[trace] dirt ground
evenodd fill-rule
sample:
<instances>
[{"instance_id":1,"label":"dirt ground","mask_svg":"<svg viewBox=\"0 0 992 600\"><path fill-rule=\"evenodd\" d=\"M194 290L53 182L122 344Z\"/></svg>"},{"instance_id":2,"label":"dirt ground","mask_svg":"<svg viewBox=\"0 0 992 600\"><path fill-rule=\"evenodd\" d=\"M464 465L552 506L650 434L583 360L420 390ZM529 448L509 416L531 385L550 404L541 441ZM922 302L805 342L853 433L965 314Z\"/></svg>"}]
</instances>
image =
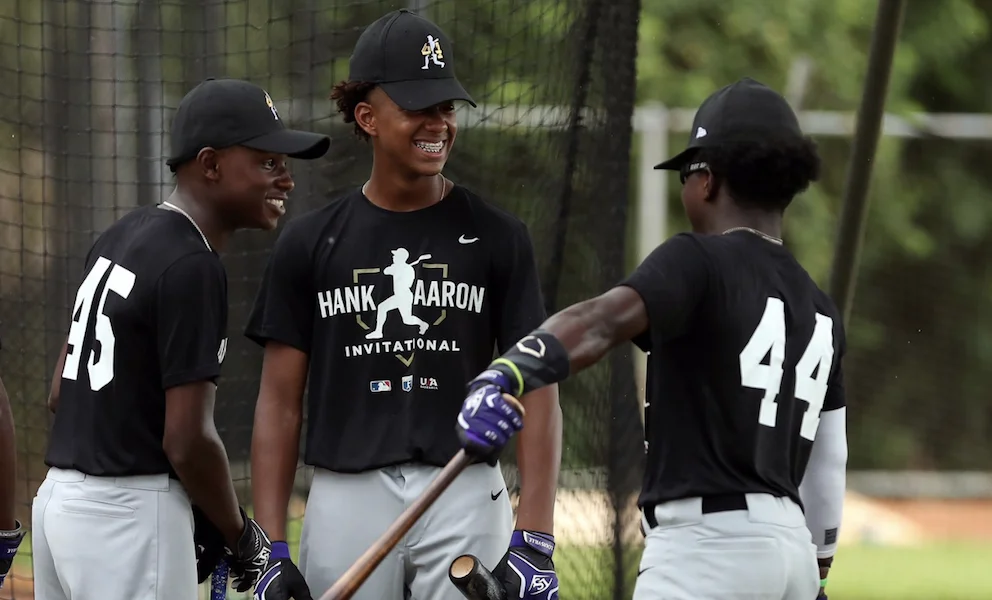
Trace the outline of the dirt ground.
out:
<instances>
[{"instance_id":1,"label":"dirt ground","mask_svg":"<svg viewBox=\"0 0 992 600\"><path fill-rule=\"evenodd\" d=\"M875 505L914 523L929 540L981 541L992 542L992 500L873 500Z\"/></svg>"}]
</instances>

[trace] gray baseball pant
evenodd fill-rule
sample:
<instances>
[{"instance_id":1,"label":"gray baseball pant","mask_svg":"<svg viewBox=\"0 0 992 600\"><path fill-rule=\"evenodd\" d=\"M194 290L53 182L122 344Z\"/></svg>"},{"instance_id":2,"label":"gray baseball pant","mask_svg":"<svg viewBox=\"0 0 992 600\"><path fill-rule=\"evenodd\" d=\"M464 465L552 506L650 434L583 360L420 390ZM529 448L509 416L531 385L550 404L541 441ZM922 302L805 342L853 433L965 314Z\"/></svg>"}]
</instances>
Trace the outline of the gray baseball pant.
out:
<instances>
[{"instance_id":1,"label":"gray baseball pant","mask_svg":"<svg viewBox=\"0 0 992 600\"><path fill-rule=\"evenodd\" d=\"M180 483L164 474L126 477L95 477L73 470L51 468L33 500L32 525L32 545L34 576L34 596L37 600L196 600L198 596L192 513L189 498Z\"/></svg>"},{"instance_id":2,"label":"gray baseball pant","mask_svg":"<svg viewBox=\"0 0 992 600\"><path fill-rule=\"evenodd\" d=\"M451 560L465 553L475 554L490 571L497 565L507 550L513 525L513 516L501 469L483 464L468 466L451 484L360 587L352 600L465 600L447 578ZM300 570L315 597L325 592L425 489L442 469L419 464L405 464L359 474L342 474L316 468L306 505L300 547Z\"/></svg>"},{"instance_id":3,"label":"gray baseball pant","mask_svg":"<svg viewBox=\"0 0 992 600\"><path fill-rule=\"evenodd\" d=\"M642 524L647 533L633 600L814 600L819 590L819 575L815 548L801 508L790 499L763 494L746 494L747 509L703 514L701 498L689 498L657 505L654 510L655 526L642 514Z\"/></svg>"}]
</instances>

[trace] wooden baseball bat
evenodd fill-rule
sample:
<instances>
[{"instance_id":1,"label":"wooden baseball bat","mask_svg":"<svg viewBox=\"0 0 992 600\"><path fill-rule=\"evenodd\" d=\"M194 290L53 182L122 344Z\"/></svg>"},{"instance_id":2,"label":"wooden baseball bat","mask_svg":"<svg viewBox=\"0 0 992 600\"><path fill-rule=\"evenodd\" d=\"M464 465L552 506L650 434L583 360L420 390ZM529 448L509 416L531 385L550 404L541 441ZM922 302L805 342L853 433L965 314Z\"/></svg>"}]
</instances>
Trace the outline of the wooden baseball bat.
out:
<instances>
[{"instance_id":1,"label":"wooden baseball bat","mask_svg":"<svg viewBox=\"0 0 992 600\"><path fill-rule=\"evenodd\" d=\"M455 559L449 567L449 579L467 600L506 600L506 595L504 587L486 567L474 555L462 555Z\"/></svg>"},{"instance_id":2,"label":"wooden baseball bat","mask_svg":"<svg viewBox=\"0 0 992 600\"><path fill-rule=\"evenodd\" d=\"M319 600L349 600L358 589L416 522L437 499L464 468L471 464L473 457L461 448L422 493L352 565ZM509 394L503 394L504 399L514 407L523 418L525 413L521 404Z\"/></svg>"},{"instance_id":3,"label":"wooden baseball bat","mask_svg":"<svg viewBox=\"0 0 992 600\"><path fill-rule=\"evenodd\" d=\"M228 588L229 568L228 563L222 559L215 568L211 578L211 583L210 600L226 600Z\"/></svg>"}]
</instances>

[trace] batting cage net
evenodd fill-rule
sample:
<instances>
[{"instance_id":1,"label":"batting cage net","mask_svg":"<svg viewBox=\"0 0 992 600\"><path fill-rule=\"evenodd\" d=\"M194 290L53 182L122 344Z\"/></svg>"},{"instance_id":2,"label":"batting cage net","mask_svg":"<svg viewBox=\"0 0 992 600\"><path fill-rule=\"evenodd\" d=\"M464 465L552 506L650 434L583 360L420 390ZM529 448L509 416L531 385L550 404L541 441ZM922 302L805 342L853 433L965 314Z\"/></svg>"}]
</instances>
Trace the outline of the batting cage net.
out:
<instances>
[{"instance_id":1,"label":"batting cage net","mask_svg":"<svg viewBox=\"0 0 992 600\"><path fill-rule=\"evenodd\" d=\"M207 77L240 77L264 86L290 126L328 133L334 141L326 160L294 163L296 187L289 204L289 218L321 205L340 191L363 183L371 168L371 150L341 121L328 97L333 84L346 78L351 50L363 27L393 8L418 10L446 30L458 50L457 74L480 106L459 108L459 140L445 174L520 216L530 226L550 310L587 297L620 279L626 271L624 239L628 226L629 155L639 0L445 0L412 2L368 0L7 0L0 7L0 373L11 398L17 427L19 519L29 525L31 501L46 472L43 458L50 424L45 402L56 359L67 332L71 304L88 249L102 231L133 208L164 200L173 188L165 160L171 116L184 93ZM633 504L641 470L641 426L628 347L562 386L567 407L557 528L561 597L570 600L630 597L638 553L638 520ZM218 393L217 423L230 455L242 502L250 504L249 445L261 363L260 349L241 335L276 233L241 232L225 253L231 303L230 340ZM24 541L0 598L32 599L31 536ZM309 478L301 466L291 509L290 545L295 553ZM512 450L503 463L511 493L518 487Z\"/></svg>"}]
</instances>

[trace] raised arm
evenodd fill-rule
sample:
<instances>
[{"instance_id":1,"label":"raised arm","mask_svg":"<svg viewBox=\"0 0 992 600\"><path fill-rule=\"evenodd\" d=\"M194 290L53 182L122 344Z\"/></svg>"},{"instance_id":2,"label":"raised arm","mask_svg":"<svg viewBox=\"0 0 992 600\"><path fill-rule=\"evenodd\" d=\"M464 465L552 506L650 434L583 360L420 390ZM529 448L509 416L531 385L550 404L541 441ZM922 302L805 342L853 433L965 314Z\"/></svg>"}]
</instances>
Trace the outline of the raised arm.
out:
<instances>
[{"instance_id":1,"label":"raised arm","mask_svg":"<svg viewBox=\"0 0 992 600\"><path fill-rule=\"evenodd\" d=\"M711 264L695 236L680 234L670 239L653 251L628 278L602 295L573 305L557 313L511 347L469 384L470 392L458 417L458 430L464 447L485 457L499 450L523 424L510 405L503 400L502 393L517 397L558 382L598 362L613 348L630 339L647 351L653 343L664 342L685 331L711 281Z\"/></svg>"},{"instance_id":2,"label":"raised arm","mask_svg":"<svg viewBox=\"0 0 992 600\"><path fill-rule=\"evenodd\" d=\"M539 328L557 339L567 355L570 375L592 366L599 361L613 348L647 331L649 321L646 307L640 295L632 288L623 285L615 287L601 295L568 307L555 314Z\"/></svg>"}]
</instances>

